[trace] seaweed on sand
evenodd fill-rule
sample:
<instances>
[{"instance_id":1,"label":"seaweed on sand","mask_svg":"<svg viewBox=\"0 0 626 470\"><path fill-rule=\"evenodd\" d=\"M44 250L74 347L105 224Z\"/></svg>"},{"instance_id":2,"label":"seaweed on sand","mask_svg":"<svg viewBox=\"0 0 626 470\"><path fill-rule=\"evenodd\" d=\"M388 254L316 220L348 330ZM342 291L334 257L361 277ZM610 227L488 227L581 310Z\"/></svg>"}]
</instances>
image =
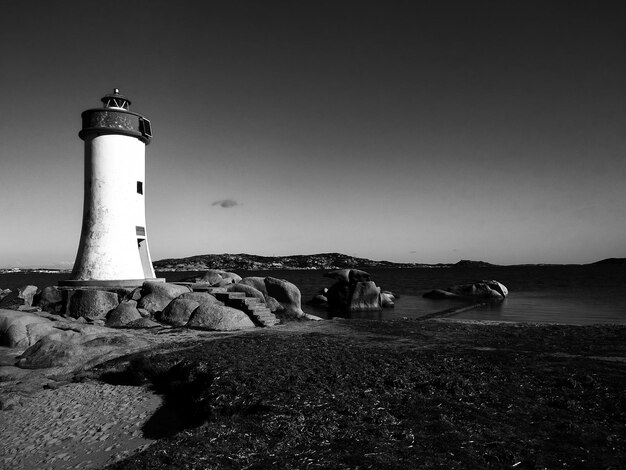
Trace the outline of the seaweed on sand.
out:
<instances>
[{"instance_id":1,"label":"seaweed on sand","mask_svg":"<svg viewBox=\"0 0 626 470\"><path fill-rule=\"evenodd\" d=\"M209 342L175 353L165 351L150 358L166 371L182 360L207 366L213 376L190 401L189 413L200 408L202 399L209 412L204 423L159 440L147 450L109 467L117 469L214 468L254 469L271 468L382 469L455 468L619 468L626 459L626 407L624 363L572 354L572 340L577 334L586 356L603 350L600 339L606 334L614 355L626 356L626 328L598 327L593 334L571 327L527 327L528 338L502 343L500 339L516 333L511 325L476 325L430 322L381 322L377 331L372 323L351 322L352 334L320 334L314 332L252 335ZM549 347L543 352L544 337L549 339ZM555 354L562 347L568 354Z\"/></svg>"}]
</instances>

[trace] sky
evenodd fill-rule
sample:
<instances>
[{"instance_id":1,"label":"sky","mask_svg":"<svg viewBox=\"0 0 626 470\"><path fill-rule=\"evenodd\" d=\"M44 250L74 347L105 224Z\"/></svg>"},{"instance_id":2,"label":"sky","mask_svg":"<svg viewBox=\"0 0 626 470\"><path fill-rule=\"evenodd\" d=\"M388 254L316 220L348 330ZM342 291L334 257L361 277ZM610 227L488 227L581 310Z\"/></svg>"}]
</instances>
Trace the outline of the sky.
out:
<instances>
[{"instance_id":1,"label":"sky","mask_svg":"<svg viewBox=\"0 0 626 470\"><path fill-rule=\"evenodd\" d=\"M0 19L0 62L3 111L0 121L0 267L72 267L80 237L83 197L83 143L78 136L81 111L102 105L99 98L117 88L132 100L131 110L150 118L154 136L146 154L146 216L152 260L212 253L279 255L337 252L379 260L428 263L482 260L498 264L543 263L586 263L626 253L626 4L612 1L271 1L6 1Z\"/></svg>"}]
</instances>

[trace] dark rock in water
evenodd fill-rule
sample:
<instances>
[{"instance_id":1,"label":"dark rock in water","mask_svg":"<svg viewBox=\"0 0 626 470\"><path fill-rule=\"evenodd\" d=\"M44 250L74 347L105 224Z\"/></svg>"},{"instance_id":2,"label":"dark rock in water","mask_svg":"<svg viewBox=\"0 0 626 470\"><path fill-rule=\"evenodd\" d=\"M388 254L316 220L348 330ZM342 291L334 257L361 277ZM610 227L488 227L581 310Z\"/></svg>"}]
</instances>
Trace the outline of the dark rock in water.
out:
<instances>
[{"instance_id":1,"label":"dark rock in water","mask_svg":"<svg viewBox=\"0 0 626 470\"><path fill-rule=\"evenodd\" d=\"M305 315L301 308L301 294L298 288L293 284L287 281L278 279L271 277L265 277L265 284L268 295L275 298L284 308L283 315L292 318L303 318Z\"/></svg>"},{"instance_id":2,"label":"dark rock in water","mask_svg":"<svg viewBox=\"0 0 626 470\"><path fill-rule=\"evenodd\" d=\"M339 281L328 288L326 296L329 308L332 311L343 312L347 312L349 308L352 292L350 284L345 281Z\"/></svg>"},{"instance_id":3,"label":"dark rock in water","mask_svg":"<svg viewBox=\"0 0 626 470\"><path fill-rule=\"evenodd\" d=\"M122 302L107 314L106 319L105 326L110 327L122 327L131 322L142 318L137 309L137 302L132 300Z\"/></svg>"},{"instance_id":4,"label":"dark rock in water","mask_svg":"<svg viewBox=\"0 0 626 470\"><path fill-rule=\"evenodd\" d=\"M190 291L189 287L171 283L155 282L146 281L142 287L142 297L138 303L138 308L144 308L152 314L162 310L174 299L182 294Z\"/></svg>"},{"instance_id":5,"label":"dark rock in water","mask_svg":"<svg viewBox=\"0 0 626 470\"><path fill-rule=\"evenodd\" d=\"M352 289L349 307L348 310L352 312L363 311L374 311L382 309L380 298L380 289L374 282L370 281L368 282L359 282L355 283Z\"/></svg>"},{"instance_id":6,"label":"dark rock in water","mask_svg":"<svg viewBox=\"0 0 626 470\"><path fill-rule=\"evenodd\" d=\"M23 299L19 298L19 291L9 291L0 301L0 309L10 309L17 310L18 306L23 305Z\"/></svg>"},{"instance_id":7,"label":"dark rock in water","mask_svg":"<svg viewBox=\"0 0 626 470\"><path fill-rule=\"evenodd\" d=\"M327 297L321 294L316 294L312 299L307 302L307 305L322 307L324 306L328 306L328 301Z\"/></svg>"},{"instance_id":8,"label":"dark rock in water","mask_svg":"<svg viewBox=\"0 0 626 470\"><path fill-rule=\"evenodd\" d=\"M384 308L393 308L395 305L395 296L391 293L387 291L383 291L385 292L381 292L380 296L381 302L381 306Z\"/></svg>"},{"instance_id":9,"label":"dark rock in water","mask_svg":"<svg viewBox=\"0 0 626 470\"><path fill-rule=\"evenodd\" d=\"M52 313L57 313L61 312L62 308L62 304L63 298L61 292L57 287L53 286L47 286L39 293L35 296L34 301L34 305L40 307L44 311Z\"/></svg>"},{"instance_id":10,"label":"dark rock in water","mask_svg":"<svg viewBox=\"0 0 626 470\"><path fill-rule=\"evenodd\" d=\"M250 318L244 312L230 307L213 304L204 304L197 307L193 312L186 326L190 328L211 330L220 331L227 331L256 328L254 324Z\"/></svg>"},{"instance_id":11,"label":"dark rock in water","mask_svg":"<svg viewBox=\"0 0 626 470\"><path fill-rule=\"evenodd\" d=\"M438 299L484 299L503 300L508 294L508 289L502 284L494 280L484 280L473 283L453 286L446 289L437 289L423 294L423 298Z\"/></svg>"},{"instance_id":12,"label":"dark rock in water","mask_svg":"<svg viewBox=\"0 0 626 470\"><path fill-rule=\"evenodd\" d=\"M238 283L239 284L232 284L226 288L227 292L242 292L246 294L246 297L252 297L257 298L263 302L266 302L265 296L261 291L252 286Z\"/></svg>"},{"instance_id":13,"label":"dark rock in water","mask_svg":"<svg viewBox=\"0 0 626 470\"><path fill-rule=\"evenodd\" d=\"M75 289L69 297L67 309L69 316L76 318L83 317L90 320L99 319L104 319L107 313L118 305L119 301L117 293L92 289Z\"/></svg>"},{"instance_id":14,"label":"dark rock in water","mask_svg":"<svg viewBox=\"0 0 626 470\"><path fill-rule=\"evenodd\" d=\"M268 294L267 289L265 285L265 278L261 277L251 276L253 277L247 277L242 279L238 284L243 285L248 285L253 287L262 292L266 297Z\"/></svg>"}]
</instances>

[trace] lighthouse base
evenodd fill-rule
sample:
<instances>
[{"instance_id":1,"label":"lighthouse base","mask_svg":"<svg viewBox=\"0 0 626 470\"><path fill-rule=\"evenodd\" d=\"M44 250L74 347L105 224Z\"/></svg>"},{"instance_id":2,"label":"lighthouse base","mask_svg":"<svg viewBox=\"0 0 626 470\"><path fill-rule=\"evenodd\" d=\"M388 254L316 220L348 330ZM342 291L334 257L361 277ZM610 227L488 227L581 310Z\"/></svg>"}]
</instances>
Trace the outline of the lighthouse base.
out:
<instances>
[{"instance_id":1,"label":"lighthouse base","mask_svg":"<svg viewBox=\"0 0 626 470\"><path fill-rule=\"evenodd\" d=\"M111 280L67 280L59 281L58 284L61 287L79 287L96 288L101 287L106 289L117 288L138 287L142 286L144 282L166 282L165 278L148 278L144 279Z\"/></svg>"}]
</instances>

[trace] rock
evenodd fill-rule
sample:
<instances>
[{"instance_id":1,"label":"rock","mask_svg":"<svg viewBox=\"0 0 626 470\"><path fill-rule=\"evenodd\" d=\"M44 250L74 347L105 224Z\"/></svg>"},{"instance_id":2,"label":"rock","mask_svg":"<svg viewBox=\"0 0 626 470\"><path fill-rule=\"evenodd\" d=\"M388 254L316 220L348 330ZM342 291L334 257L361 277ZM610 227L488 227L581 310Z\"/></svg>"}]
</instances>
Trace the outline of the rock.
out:
<instances>
[{"instance_id":1,"label":"rock","mask_svg":"<svg viewBox=\"0 0 626 470\"><path fill-rule=\"evenodd\" d=\"M25 348L34 344L43 337L50 334L55 331L55 323L45 318L39 316L35 314L19 312L14 310L10 310L0 309L0 345L15 348Z\"/></svg>"},{"instance_id":2,"label":"rock","mask_svg":"<svg viewBox=\"0 0 626 470\"><path fill-rule=\"evenodd\" d=\"M11 289L4 289L4 290L0 288L0 299L1 301L4 297L12 292Z\"/></svg>"},{"instance_id":3,"label":"rock","mask_svg":"<svg viewBox=\"0 0 626 470\"><path fill-rule=\"evenodd\" d=\"M23 305L23 299L19 298L19 291L9 291L0 301L0 309L13 309L17 310L18 306Z\"/></svg>"},{"instance_id":4,"label":"rock","mask_svg":"<svg viewBox=\"0 0 626 470\"><path fill-rule=\"evenodd\" d=\"M339 312L347 312L350 304L352 290L350 284L345 281L339 281L328 288L326 296L328 305L330 311Z\"/></svg>"},{"instance_id":5,"label":"rock","mask_svg":"<svg viewBox=\"0 0 626 470\"><path fill-rule=\"evenodd\" d=\"M52 313L60 313L62 309L62 304L63 298L61 292L57 287L53 286L48 286L43 288L41 292L36 295L34 299L34 305L38 306L44 311Z\"/></svg>"},{"instance_id":6,"label":"rock","mask_svg":"<svg viewBox=\"0 0 626 470\"><path fill-rule=\"evenodd\" d=\"M121 302L121 303L107 314L106 319L105 326L110 327L121 327L131 322L143 318L137 309L137 302L132 300Z\"/></svg>"},{"instance_id":7,"label":"rock","mask_svg":"<svg viewBox=\"0 0 626 470\"><path fill-rule=\"evenodd\" d=\"M283 306L274 298L268 295L266 297L266 304L267 308L269 308L272 313L280 313L285 310Z\"/></svg>"},{"instance_id":8,"label":"rock","mask_svg":"<svg viewBox=\"0 0 626 470\"><path fill-rule=\"evenodd\" d=\"M119 301L117 293L92 289L77 289L70 292L69 295L67 310L69 316L76 318L83 317L90 320L100 319L104 319L107 313L118 305Z\"/></svg>"},{"instance_id":9,"label":"rock","mask_svg":"<svg viewBox=\"0 0 626 470\"><path fill-rule=\"evenodd\" d=\"M463 299L459 295L440 289L435 289L424 293L422 297L435 300L442 299Z\"/></svg>"},{"instance_id":10,"label":"rock","mask_svg":"<svg viewBox=\"0 0 626 470\"><path fill-rule=\"evenodd\" d=\"M342 269L329 272L324 274L324 277L326 277L351 284L358 282L369 282L371 278L370 274L364 271L356 269Z\"/></svg>"},{"instance_id":11,"label":"rock","mask_svg":"<svg viewBox=\"0 0 626 470\"><path fill-rule=\"evenodd\" d=\"M444 290L436 289L423 294L423 297L434 299L448 298L469 299L485 299L502 300L506 298L508 294L508 289L502 284L494 280L484 280L473 283L453 286Z\"/></svg>"},{"instance_id":12,"label":"rock","mask_svg":"<svg viewBox=\"0 0 626 470\"><path fill-rule=\"evenodd\" d=\"M155 317L160 322L174 326L180 327L186 325L190 318L193 312L200 304L199 302L191 298L182 298L182 296L171 301L162 312L156 314Z\"/></svg>"},{"instance_id":13,"label":"rock","mask_svg":"<svg viewBox=\"0 0 626 470\"><path fill-rule=\"evenodd\" d=\"M51 334L43 338L29 348L18 358L17 365L22 368L33 369L53 367L75 367L82 368L92 366L103 361L129 353L148 346L147 341L138 337L106 328L86 326L84 331L69 330ZM86 332L91 330L91 334Z\"/></svg>"},{"instance_id":14,"label":"rock","mask_svg":"<svg viewBox=\"0 0 626 470\"><path fill-rule=\"evenodd\" d=\"M218 283L223 280L222 274L225 271L217 270L208 270L200 277L196 278L197 282L207 283L213 285Z\"/></svg>"},{"instance_id":15,"label":"rock","mask_svg":"<svg viewBox=\"0 0 626 470\"><path fill-rule=\"evenodd\" d=\"M380 298L380 288L372 281L367 282L358 282L353 285L348 311L354 312L359 311L366 311L379 310L382 308Z\"/></svg>"},{"instance_id":16,"label":"rock","mask_svg":"<svg viewBox=\"0 0 626 470\"><path fill-rule=\"evenodd\" d=\"M229 307L212 304L204 304L197 307L192 314L186 326L190 328L223 331L228 331L255 328L254 324L250 318L242 311Z\"/></svg>"},{"instance_id":17,"label":"rock","mask_svg":"<svg viewBox=\"0 0 626 470\"><path fill-rule=\"evenodd\" d=\"M242 279L242 277L235 273L229 272L222 272L221 275L224 279L230 278L234 280L232 281L235 283L239 283Z\"/></svg>"},{"instance_id":18,"label":"rock","mask_svg":"<svg viewBox=\"0 0 626 470\"><path fill-rule=\"evenodd\" d=\"M234 279L232 278L225 278L227 279L223 279L216 283L212 284L212 286L219 287L225 287L234 283Z\"/></svg>"},{"instance_id":19,"label":"rock","mask_svg":"<svg viewBox=\"0 0 626 470\"><path fill-rule=\"evenodd\" d=\"M227 292L241 292L245 293L247 297L252 297L257 298L263 302L266 303L265 295L259 290L249 285L243 284L232 284L226 288Z\"/></svg>"},{"instance_id":20,"label":"rock","mask_svg":"<svg viewBox=\"0 0 626 470\"><path fill-rule=\"evenodd\" d=\"M305 319L311 321L323 321L323 318L320 317L315 315L309 314L305 314Z\"/></svg>"},{"instance_id":21,"label":"rock","mask_svg":"<svg viewBox=\"0 0 626 470\"><path fill-rule=\"evenodd\" d=\"M246 277L241 280L238 284L244 285L248 285L253 287L260 291L267 297L268 293L265 283L265 278L261 277L256 277Z\"/></svg>"},{"instance_id":22,"label":"rock","mask_svg":"<svg viewBox=\"0 0 626 470\"><path fill-rule=\"evenodd\" d=\"M150 317L151 317L151 313L147 310L143 308L137 308L137 310L143 318Z\"/></svg>"},{"instance_id":23,"label":"rock","mask_svg":"<svg viewBox=\"0 0 626 470\"><path fill-rule=\"evenodd\" d=\"M395 306L395 301L394 303L395 298L391 293L387 292L381 292L380 296L381 302L381 306L384 308L391 308Z\"/></svg>"},{"instance_id":24,"label":"rock","mask_svg":"<svg viewBox=\"0 0 626 470\"><path fill-rule=\"evenodd\" d=\"M271 277L266 277L264 282L269 296L274 297L281 305L285 310L281 314L287 317L296 318L304 317L304 313L301 308L301 294L298 288L293 284L287 281L278 279Z\"/></svg>"},{"instance_id":25,"label":"rock","mask_svg":"<svg viewBox=\"0 0 626 470\"><path fill-rule=\"evenodd\" d=\"M206 292L188 292L180 295L177 299L188 299L193 300L201 304L207 303L214 304L222 305L224 304L214 296Z\"/></svg>"},{"instance_id":26,"label":"rock","mask_svg":"<svg viewBox=\"0 0 626 470\"><path fill-rule=\"evenodd\" d=\"M138 308L142 308L153 314L162 310L174 299L182 294L190 291L189 287L176 284L150 281L145 281L142 287L142 296L138 303Z\"/></svg>"},{"instance_id":27,"label":"rock","mask_svg":"<svg viewBox=\"0 0 626 470\"><path fill-rule=\"evenodd\" d=\"M23 305L32 306L34 297L37 293L39 287L32 285L27 285L19 288L19 293L18 298L23 299Z\"/></svg>"},{"instance_id":28,"label":"rock","mask_svg":"<svg viewBox=\"0 0 626 470\"><path fill-rule=\"evenodd\" d=\"M322 307L328 305L328 300L326 296L321 294L316 294L312 299L307 302L307 305Z\"/></svg>"},{"instance_id":29,"label":"rock","mask_svg":"<svg viewBox=\"0 0 626 470\"><path fill-rule=\"evenodd\" d=\"M162 326L158 323L149 319L150 318L141 318L130 322L125 325L125 328L151 328L160 327Z\"/></svg>"}]
</instances>

